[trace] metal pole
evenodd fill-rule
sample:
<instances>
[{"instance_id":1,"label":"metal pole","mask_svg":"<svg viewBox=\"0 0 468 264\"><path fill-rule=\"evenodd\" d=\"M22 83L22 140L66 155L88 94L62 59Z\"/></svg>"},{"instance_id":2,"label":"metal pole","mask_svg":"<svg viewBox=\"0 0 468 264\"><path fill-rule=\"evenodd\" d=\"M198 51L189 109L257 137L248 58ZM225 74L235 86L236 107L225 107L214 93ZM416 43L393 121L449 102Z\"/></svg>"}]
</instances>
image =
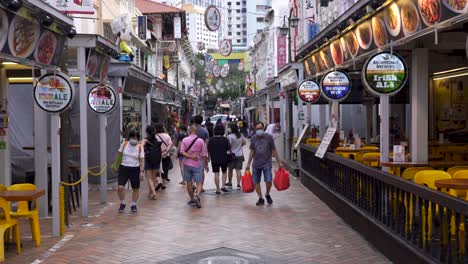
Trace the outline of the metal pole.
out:
<instances>
[{"instance_id":1,"label":"metal pole","mask_svg":"<svg viewBox=\"0 0 468 264\"><path fill-rule=\"evenodd\" d=\"M77 47L77 56L79 75L79 96L80 118L80 146L81 168L81 174L84 175L88 172L88 142L87 119L87 90L85 69L86 65L85 58L85 47ZM81 182L81 186L82 204L81 211L82 217L88 217L88 181L87 177Z\"/></svg>"},{"instance_id":2,"label":"metal pole","mask_svg":"<svg viewBox=\"0 0 468 264\"><path fill-rule=\"evenodd\" d=\"M381 163L384 162L388 162L389 160L389 116L390 112L389 97L388 95L383 95L381 96L380 97L380 125L381 129L380 146ZM389 168L387 167L382 167L382 170L388 172Z\"/></svg>"},{"instance_id":3,"label":"metal pole","mask_svg":"<svg viewBox=\"0 0 468 264\"><path fill-rule=\"evenodd\" d=\"M51 185L52 193L52 218L53 236L60 236L60 217L59 198L60 176L60 115L57 113L51 115L51 132L50 130L51 138L52 166L52 187Z\"/></svg>"},{"instance_id":4,"label":"metal pole","mask_svg":"<svg viewBox=\"0 0 468 264\"><path fill-rule=\"evenodd\" d=\"M100 116L99 114L100 132L100 168L102 169L106 166L107 160L107 140L106 133L107 121L107 117L105 114L101 114ZM105 169L103 173L100 177L100 186L101 190L100 191L101 203L105 204L106 202L107 204L107 169Z\"/></svg>"}]
</instances>

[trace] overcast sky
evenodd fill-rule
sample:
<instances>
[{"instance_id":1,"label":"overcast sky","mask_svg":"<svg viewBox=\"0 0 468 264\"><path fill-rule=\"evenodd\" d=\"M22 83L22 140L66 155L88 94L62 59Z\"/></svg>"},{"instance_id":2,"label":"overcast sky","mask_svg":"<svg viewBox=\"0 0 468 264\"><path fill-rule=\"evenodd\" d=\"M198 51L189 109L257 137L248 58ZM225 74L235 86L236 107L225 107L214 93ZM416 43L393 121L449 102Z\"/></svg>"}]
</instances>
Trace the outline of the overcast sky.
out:
<instances>
[{"instance_id":1,"label":"overcast sky","mask_svg":"<svg viewBox=\"0 0 468 264\"><path fill-rule=\"evenodd\" d=\"M272 0L272 4L273 8L275 11L275 26L279 26L283 23L281 18L278 17L282 16L281 17L286 13L288 8L289 0Z\"/></svg>"}]
</instances>

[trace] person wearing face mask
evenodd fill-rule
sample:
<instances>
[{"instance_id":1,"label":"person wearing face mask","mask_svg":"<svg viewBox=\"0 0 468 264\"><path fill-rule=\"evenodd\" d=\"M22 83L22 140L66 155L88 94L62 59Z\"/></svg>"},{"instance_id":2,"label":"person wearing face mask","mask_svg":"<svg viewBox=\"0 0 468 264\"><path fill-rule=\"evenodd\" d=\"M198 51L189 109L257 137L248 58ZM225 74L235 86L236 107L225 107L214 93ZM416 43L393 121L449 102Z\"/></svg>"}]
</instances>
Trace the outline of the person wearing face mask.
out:
<instances>
[{"instance_id":1,"label":"person wearing face mask","mask_svg":"<svg viewBox=\"0 0 468 264\"><path fill-rule=\"evenodd\" d=\"M140 179L144 177L144 152L143 148L139 143L139 133L135 130L131 130L129 134L128 140L122 143L118 151L118 157L121 158L121 162L118 173L118 194L120 201L119 213L124 212L126 206L125 195L125 186L129 180L132 188L132 196L131 213L137 213L137 202L139 197Z\"/></svg>"},{"instance_id":2,"label":"person wearing face mask","mask_svg":"<svg viewBox=\"0 0 468 264\"><path fill-rule=\"evenodd\" d=\"M264 125L261 121L255 124L255 135L252 137L250 147L250 152L246 170L250 170L252 163L252 172L253 180L255 184L255 188L259 198L256 204L258 206L264 205L265 201L263 198L261 187L260 185L262 173L266 184L266 190L265 197L268 203L272 205L273 201L270 195L270 191L272 186L272 156L274 156L278 163L280 168L283 166L275 146L274 141L272 136L264 132Z\"/></svg>"}]
</instances>

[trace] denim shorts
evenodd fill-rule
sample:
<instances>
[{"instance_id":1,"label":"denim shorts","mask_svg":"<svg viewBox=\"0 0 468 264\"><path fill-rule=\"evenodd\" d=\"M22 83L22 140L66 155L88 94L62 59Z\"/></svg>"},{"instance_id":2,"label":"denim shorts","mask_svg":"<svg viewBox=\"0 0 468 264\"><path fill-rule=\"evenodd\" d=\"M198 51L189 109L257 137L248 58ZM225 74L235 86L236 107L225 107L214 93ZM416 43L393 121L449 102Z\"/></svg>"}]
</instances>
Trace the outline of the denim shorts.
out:
<instances>
[{"instance_id":1,"label":"denim shorts","mask_svg":"<svg viewBox=\"0 0 468 264\"><path fill-rule=\"evenodd\" d=\"M201 183L202 181L202 173L201 173L203 169L199 167L195 167L184 165L184 177L183 175L184 181L188 182L193 180L194 181L197 183Z\"/></svg>"},{"instance_id":2,"label":"denim shorts","mask_svg":"<svg viewBox=\"0 0 468 264\"><path fill-rule=\"evenodd\" d=\"M264 181L265 182L272 182L272 168L270 167L264 167L262 168L252 168L252 174L254 183L260 183L261 181L262 173L263 171Z\"/></svg>"}]
</instances>

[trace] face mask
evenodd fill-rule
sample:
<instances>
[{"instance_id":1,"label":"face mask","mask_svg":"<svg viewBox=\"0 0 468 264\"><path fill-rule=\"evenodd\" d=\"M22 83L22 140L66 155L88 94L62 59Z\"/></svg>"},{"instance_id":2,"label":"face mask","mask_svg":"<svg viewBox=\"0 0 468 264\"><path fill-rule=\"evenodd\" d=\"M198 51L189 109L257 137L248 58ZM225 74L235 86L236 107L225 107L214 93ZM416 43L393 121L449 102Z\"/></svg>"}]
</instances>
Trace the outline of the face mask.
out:
<instances>
[{"instance_id":1,"label":"face mask","mask_svg":"<svg viewBox=\"0 0 468 264\"><path fill-rule=\"evenodd\" d=\"M138 142L136 139L130 139L129 141L130 145L135 146L139 143Z\"/></svg>"},{"instance_id":2,"label":"face mask","mask_svg":"<svg viewBox=\"0 0 468 264\"><path fill-rule=\"evenodd\" d=\"M261 136L265 133L264 132L263 130L256 130L256 135Z\"/></svg>"}]
</instances>

